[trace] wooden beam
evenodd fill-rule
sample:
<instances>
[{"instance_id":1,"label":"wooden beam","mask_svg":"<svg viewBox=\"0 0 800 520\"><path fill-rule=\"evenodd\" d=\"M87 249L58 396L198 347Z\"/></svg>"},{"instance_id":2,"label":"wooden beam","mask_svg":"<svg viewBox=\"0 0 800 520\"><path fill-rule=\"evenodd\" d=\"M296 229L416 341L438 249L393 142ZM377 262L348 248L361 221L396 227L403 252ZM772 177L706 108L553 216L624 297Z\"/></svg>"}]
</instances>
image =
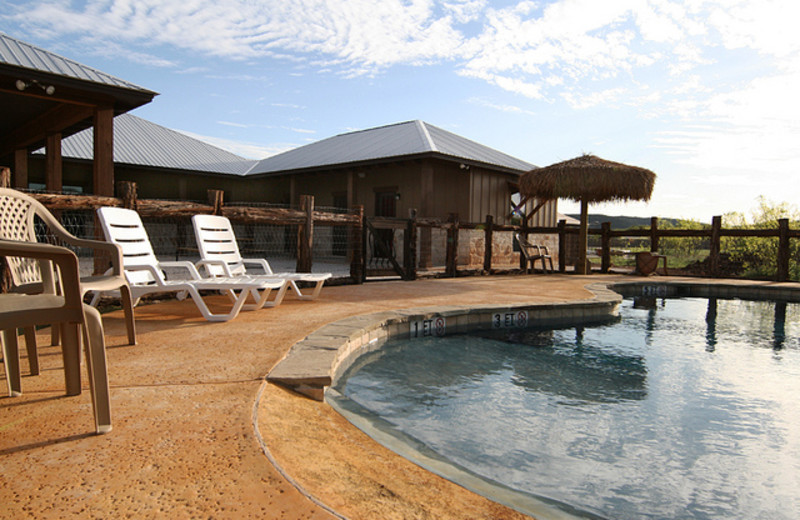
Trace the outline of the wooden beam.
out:
<instances>
[{"instance_id":1,"label":"wooden beam","mask_svg":"<svg viewBox=\"0 0 800 520\"><path fill-rule=\"evenodd\" d=\"M53 192L58 192L62 191L63 183L62 158L61 151L61 133L53 133L46 136L46 144L45 175L45 183L46 191Z\"/></svg>"},{"instance_id":2,"label":"wooden beam","mask_svg":"<svg viewBox=\"0 0 800 520\"><path fill-rule=\"evenodd\" d=\"M524 207L524 206L530 198L530 197L526 195L520 200L519 204L515 205L514 206L512 210L507 216L506 218L509 219L513 218L516 212L520 211L520 208ZM528 216L527 218L523 212L523 216L525 216L527 221Z\"/></svg>"},{"instance_id":3,"label":"wooden beam","mask_svg":"<svg viewBox=\"0 0 800 520\"><path fill-rule=\"evenodd\" d=\"M114 196L114 177L113 136L113 126L114 110L108 106L94 110L94 133L93 188L93 194L104 196Z\"/></svg>"},{"instance_id":4,"label":"wooden beam","mask_svg":"<svg viewBox=\"0 0 800 520\"><path fill-rule=\"evenodd\" d=\"M29 121L16 129L9 132L0 139L0 156L7 155L20 148L32 146L45 140L47 135L61 131L84 120L91 118L94 110L90 107L74 105L60 104L40 116Z\"/></svg>"},{"instance_id":5,"label":"wooden beam","mask_svg":"<svg viewBox=\"0 0 800 520\"><path fill-rule=\"evenodd\" d=\"M539 202L538 203L531 212L531 213L526 216L525 219L525 223L529 223L531 218L543 207L550 201L547 200L543 200Z\"/></svg>"},{"instance_id":6,"label":"wooden beam","mask_svg":"<svg viewBox=\"0 0 800 520\"><path fill-rule=\"evenodd\" d=\"M28 173L28 150L25 148L21 148L14 151L13 188L23 189L27 189L29 184Z\"/></svg>"}]
</instances>

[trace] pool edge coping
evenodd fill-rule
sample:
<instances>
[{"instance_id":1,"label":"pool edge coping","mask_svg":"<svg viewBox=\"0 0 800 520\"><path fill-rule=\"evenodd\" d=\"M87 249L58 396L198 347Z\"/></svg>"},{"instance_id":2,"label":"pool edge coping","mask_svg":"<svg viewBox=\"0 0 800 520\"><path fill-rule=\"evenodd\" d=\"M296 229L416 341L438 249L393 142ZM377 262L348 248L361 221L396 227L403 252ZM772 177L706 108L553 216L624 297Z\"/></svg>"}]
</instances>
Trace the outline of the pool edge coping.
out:
<instances>
[{"instance_id":1,"label":"pool edge coping","mask_svg":"<svg viewBox=\"0 0 800 520\"><path fill-rule=\"evenodd\" d=\"M318 401L324 401L326 388L360 356L382 345L383 340L405 336L410 337L412 323L432 323L440 317L444 320L444 334L426 333L421 336L465 333L469 331L502 328L518 328L516 320L517 313L524 312L524 326L551 324L557 325L578 320L590 322L616 316L623 297L611 289L613 282L595 282L583 286L594 295L588 299L559 302L479 305L432 306L379 312L348 317L324 325L293 345L284 357L266 376L266 381L278 384ZM492 325L498 314L504 318L501 328Z\"/></svg>"},{"instance_id":2,"label":"pool edge coping","mask_svg":"<svg viewBox=\"0 0 800 520\"><path fill-rule=\"evenodd\" d=\"M561 324L565 321L605 319L616 315L623 296L644 296L657 297L682 296L758 299L778 299L800 302L800 287L796 283L727 281L703 279L687 279L675 280L650 278L643 280L595 282L583 286L594 295L588 299L559 302L479 305L434 306L379 312L348 317L324 325L293 345L284 357L266 376L266 381L278 384L318 401L324 401L325 392L335 379L361 355L378 347L382 340L403 336L410 337L410 324L430 322L438 318L444 318L447 334L463 333L473 330L492 329L492 320L498 313L503 315L525 311L529 314L525 325Z\"/></svg>"}]
</instances>

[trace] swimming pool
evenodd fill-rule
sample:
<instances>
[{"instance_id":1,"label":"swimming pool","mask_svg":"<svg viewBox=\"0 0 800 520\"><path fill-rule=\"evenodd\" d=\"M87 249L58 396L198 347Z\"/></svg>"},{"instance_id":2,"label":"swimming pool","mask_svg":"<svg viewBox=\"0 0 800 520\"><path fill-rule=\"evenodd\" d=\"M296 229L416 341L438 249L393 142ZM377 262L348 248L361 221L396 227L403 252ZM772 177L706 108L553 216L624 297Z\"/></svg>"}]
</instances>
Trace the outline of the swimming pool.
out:
<instances>
[{"instance_id":1,"label":"swimming pool","mask_svg":"<svg viewBox=\"0 0 800 520\"><path fill-rule=\"evenodd\" d=\"M525 500L516 503L508 494L552 500L568 512L611 518L794 518L800 507L800 329L800 304L685 298L624 300L618 324L551 330L527 329L499 338L488 334L387 342L384 347L360 358L335 384L333 396L355 423L389 446L458 482L465 475L482 479L488 486L477 489L528 513Z\"/></svg>"}]
</instances>

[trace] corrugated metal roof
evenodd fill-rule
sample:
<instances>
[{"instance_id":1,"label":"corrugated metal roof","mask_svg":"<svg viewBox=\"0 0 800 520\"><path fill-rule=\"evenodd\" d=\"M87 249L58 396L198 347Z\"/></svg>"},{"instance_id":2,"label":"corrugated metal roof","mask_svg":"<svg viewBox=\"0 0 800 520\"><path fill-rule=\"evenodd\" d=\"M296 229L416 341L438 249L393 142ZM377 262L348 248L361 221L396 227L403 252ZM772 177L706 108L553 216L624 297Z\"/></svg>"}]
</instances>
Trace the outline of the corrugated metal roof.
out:
<instances>
[{"instance_id":1,"label":"corrugated metal roof","mask_svg":"<svg viewBox=\"0 0 800 520\"><path fill-rule=\"evenodd\" d=\"M14 38L0 32L0 63L73 78L105 85L146 92L152 92L144 88L51 52Z\"/></svg>"},{"instance_id":2,"label":"corrugated metal roof","mask_svg":"<svg viewBox=\"0 0 800 520\"><path fill-rule=\"evenodd\" d=\"M456 159L477 162L523 172L534 168L534 165L421 121L417 120L338 135L276 155L260 161L253 167L249 174L273 173L346 164L424 154L435 154L452 157Z\"/></svg>"},{"instance_id":3,"label":"corrugated metal roof","mask_svg":"<svg viewBox=\"0 0 800 520\"><path fill-rule=\"evenodd\" d=\"M114 118L114 161L117 163L203 172L242 175L248 172L257 161L247 159L204 142L130 114L123 114ZM62 143L62 153L64 157L89 160L93 158L93 129L90 128L64 139Z\"/></svg>"}]
</instances>

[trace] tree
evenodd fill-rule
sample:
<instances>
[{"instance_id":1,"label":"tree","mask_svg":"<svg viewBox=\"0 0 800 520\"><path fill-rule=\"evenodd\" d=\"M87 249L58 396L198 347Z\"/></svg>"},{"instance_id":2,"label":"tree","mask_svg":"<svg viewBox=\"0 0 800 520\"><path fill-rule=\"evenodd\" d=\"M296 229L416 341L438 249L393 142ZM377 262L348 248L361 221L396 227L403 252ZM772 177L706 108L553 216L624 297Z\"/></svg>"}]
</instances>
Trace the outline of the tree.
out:
<instances>
[{"instance_id":1,"label":"tree","mask_svg":"<svg viewBox=\"0 0 800 520\"><path fill-rule=\"evenodd\" d=\"M745 270L745 276L751 277L766 278L774 276L778 251L778 238L744 237L724 237L721 241L722 250L728 252L733 260L742 262ZM776 229L780 218L789 218L791 228L797 228L800 223L800 213L795 206L785 202L775 203L760 195L757 207L752 210L750 222L742 212L733 212L723 215L723 227L737 229ZM800 279L800 249L793 239L790 243L790 258L794 260L790 265L790 279Z\"/></svg>"}]
</instances>

